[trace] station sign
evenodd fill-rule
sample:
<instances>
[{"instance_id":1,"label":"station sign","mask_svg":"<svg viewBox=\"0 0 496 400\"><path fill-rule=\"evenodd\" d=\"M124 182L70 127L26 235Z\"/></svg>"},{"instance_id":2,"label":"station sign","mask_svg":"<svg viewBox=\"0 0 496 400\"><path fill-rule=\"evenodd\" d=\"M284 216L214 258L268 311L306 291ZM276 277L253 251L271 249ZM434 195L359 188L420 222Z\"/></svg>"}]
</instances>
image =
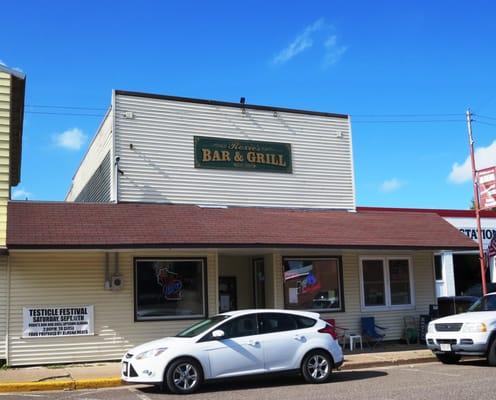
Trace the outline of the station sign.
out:
<instances>
[{"instance_id":1,"label":"station sign","mask_svg":"<svg viewBox=\"0 0 496 400\"><path fill-rule=\"evenodd\" d=\"M194 136L195 168L206 168L257 171L264 172L269 172L292 173L292 163L291 144L270 142L241 140L210 137Z\"/></svg>"}]
</instances>

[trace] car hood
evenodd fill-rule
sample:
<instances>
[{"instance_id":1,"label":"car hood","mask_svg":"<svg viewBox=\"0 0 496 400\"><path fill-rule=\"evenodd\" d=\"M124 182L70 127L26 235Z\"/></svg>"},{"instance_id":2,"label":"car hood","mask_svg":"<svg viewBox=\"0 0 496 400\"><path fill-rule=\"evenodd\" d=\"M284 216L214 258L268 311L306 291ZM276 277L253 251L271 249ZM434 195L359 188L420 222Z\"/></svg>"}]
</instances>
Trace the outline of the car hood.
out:
<instances>
[{"instance_id":1,"label":"car hood","mask_svg":"<svg viewBox=\"0 0 496 400\"><path fill-rule=\"evenodd\" d=\"M437 319L432 322L436 323L456 323L479 322L485 322L492 321L496 320L496 311L480 311L478 312L470 312L458 314L453 315Z\"/></svg>"},{"instance_id":2,"label":"car hood","mask_svg":"<svg viewBox=\"0 0 496 400\"><path fill-rule=\"evenodd\" d=\"M148 342L135 347L128 350L127 354L128 353L135 355L139 354L143 352L158 348L165 347L170 348L175 346L179 344L183 345L192 341L192 338L165 337L163 338Z\"/></svg>"}]
</instances>

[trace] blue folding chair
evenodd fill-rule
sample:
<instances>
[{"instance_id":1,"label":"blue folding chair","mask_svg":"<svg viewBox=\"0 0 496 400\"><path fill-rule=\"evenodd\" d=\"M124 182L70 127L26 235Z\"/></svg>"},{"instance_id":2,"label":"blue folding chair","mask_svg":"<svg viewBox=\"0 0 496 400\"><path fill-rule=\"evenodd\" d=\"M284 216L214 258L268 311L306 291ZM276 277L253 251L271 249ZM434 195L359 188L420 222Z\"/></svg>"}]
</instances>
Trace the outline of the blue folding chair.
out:
<instances>
[{"instance_id":1,"label":"blue folding chair","mask_svg":"<svg viewBox=\"0 0 496 400\"><path fill-rule=\"evenodd\" d=\"M385 332L388 328L381 327L375 324L375 317L361 317L362 336L366 341L370 348L374 348L378 343L382 342L385 336L386 336ZM373 342L373 346L369 346L371 341Z\"/></svg>"}]
</instances>

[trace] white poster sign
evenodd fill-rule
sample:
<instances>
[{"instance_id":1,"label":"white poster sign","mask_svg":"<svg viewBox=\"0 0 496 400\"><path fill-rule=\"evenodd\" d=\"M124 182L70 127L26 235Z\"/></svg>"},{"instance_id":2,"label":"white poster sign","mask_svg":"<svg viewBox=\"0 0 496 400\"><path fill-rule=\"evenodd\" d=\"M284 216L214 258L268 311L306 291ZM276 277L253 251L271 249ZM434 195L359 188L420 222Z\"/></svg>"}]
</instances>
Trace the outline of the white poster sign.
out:
<instances>
[{"instance_id":1,"label":"white poster sign","mask_svg":"<svg viewBox=\"0 0 496 400\"><path fill-rule=\"evenodd\" d=\"M23 338L46 337L75 336L90 335L94 334L94 305L86 305L84 306L36 306L23 308Z\"/></svg>"}]
</instances>

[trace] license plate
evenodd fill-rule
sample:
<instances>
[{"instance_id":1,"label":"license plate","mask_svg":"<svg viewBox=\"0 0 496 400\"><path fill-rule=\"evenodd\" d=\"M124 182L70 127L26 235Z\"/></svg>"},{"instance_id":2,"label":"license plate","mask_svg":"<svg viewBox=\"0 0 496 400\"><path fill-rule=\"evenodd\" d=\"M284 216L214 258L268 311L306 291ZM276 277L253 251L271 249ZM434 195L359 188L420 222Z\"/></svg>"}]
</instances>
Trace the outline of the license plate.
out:
<instances>
[{"instance_id":1,"label":"license plate","mask_svg":"<svg viewBox=\"0 0 496 400\"><path fill-rule=\"evenodd\" d=\"M451 344L447 343L449 344L440 344L440 348L442 352L443 351L449 352L453 349L451 349Z\"/></svg>"},{"instance_id":2,"label":"license plate","mask_svg":"<svg viewBox=\"0 0 496 400\"><path fill-rule=\"evenodd\" d=\"M122 374L126 376L127 376L128 364L127 362L123 362L122 367Z\"/></svg>"}]
</instances>

